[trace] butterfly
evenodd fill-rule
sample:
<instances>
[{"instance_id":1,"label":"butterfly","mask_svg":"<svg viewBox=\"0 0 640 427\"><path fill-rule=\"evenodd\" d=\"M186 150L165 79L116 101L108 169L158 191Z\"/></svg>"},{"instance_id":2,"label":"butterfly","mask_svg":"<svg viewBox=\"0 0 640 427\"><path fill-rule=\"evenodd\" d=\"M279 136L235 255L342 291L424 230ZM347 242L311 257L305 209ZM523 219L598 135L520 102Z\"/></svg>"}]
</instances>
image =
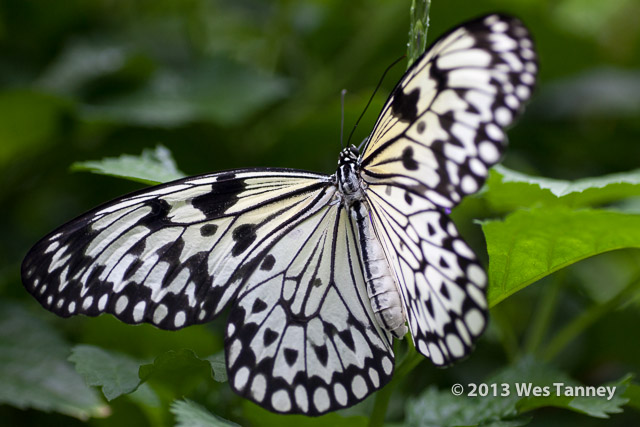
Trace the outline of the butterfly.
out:
<instances>
[{"instance_id":1,"label":"butterfly","mask_svg":"<svg viewBox=\"0 0 640 427\"><path fill-rule=\"evenodd\" d=\"M299 170L272 168L240 169L185 178L138 191L98 207L55 230L32 248L21 265L24 286L45 308L61 316L112 314L128 324L149 323L169 331L211 321L226 308L229 312L224 341L229 384L235 392L273 412L318 415L355 404L390 381L394 369L393 338L402 338L409 330L417 351L441 367L466 357L487 325L486 275L476 256L459 234L447 213L465 196L479 191L491 166L499 161L507 143L504 128L512 123L531 94L537 71L536 53L527 29L515 18L494 13L468 22L443 35L412 65L393 90L361 152L353 146L341 150L336 174L326 175Z\"/></svg>"}]
</instances>

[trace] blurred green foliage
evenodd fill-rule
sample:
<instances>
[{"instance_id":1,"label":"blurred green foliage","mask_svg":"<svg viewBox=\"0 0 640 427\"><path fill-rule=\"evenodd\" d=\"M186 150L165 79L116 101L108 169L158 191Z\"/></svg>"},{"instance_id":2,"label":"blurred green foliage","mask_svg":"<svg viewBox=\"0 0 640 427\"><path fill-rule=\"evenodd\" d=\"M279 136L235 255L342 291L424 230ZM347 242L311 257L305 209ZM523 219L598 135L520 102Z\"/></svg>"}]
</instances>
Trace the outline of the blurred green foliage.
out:
<instances>
[{"instance_id":1,"label":"blurred green foliage","mask_svg":"<svg viewBox=\"0 0 640 427\"><path fill-rule=\"evenodd\" d=\"M626 376L640 371L640 313L637 293L640 259L638 248L638 171L640 160L640 4L635 0L527 0L431 1L427 45L441 33L469 18L495 10L518 15L532 31L541 58L538 88L523 118L509 131L510 143L504 162L510 169L493 171L487 191L466 201L452 213L462 233L489 266L492 280L509 271L494 254L509 254L508 237L521 248L519 267L533 265L534 275L513 283L491 311L491 326L470 358L445 371L414 357L406 341L398 344L398 374L391 385L356 407L315 419L277 416L235 396L220 378L223 319L175 332L125 325L110 317L58 319L41 308L20 286L20 263L28 248L47 232L92 207L140 187L139 183L86 173L69 173L70 167L119 176L125 171L144 183L154 181L154 170L193 174L247 166L291 167L333 173L340 145L340 90L346 87L345 122L350 130L387 65L408 50L411 1L372 0L336 1L108 0L50 2L0 0L0 227L0 419L3 425L205 425L226 419L242 425L380 425L385 419L367 419L383 405L387 422L394 425L457 422L503 425L629 425L637 421L640 402L637 381ZM584 408L617 414L605 420L561 409L566 402L455 399L449 391L453 383L488 382L507 372L513 381L566 378L592 386L620 380L626 387L608 408ZM367 135L384 100L405 67L394 67L351 141L358 143ZM586 259L574 264L555 246L542 245L553 237L585 250ZM142 150L146 176L131 170ZM175 163L158 148L161 144L173 153ZM497 240L487 226L507 235ZM483 219L487 241L475 219Z\"/></svg>"}]
</instances>

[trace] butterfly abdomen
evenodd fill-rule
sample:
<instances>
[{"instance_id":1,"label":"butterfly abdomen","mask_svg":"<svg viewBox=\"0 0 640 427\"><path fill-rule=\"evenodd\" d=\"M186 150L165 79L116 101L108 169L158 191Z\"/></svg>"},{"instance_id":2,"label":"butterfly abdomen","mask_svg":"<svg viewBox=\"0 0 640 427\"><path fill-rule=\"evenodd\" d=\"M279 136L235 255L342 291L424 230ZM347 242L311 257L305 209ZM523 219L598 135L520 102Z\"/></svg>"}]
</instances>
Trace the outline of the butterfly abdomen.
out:
<instances>
[{"instance_id":1,"label":"butterfly abdomen","mask_svg":"<svg viewBox=\"0 0 640 427\"><path fill-rule=\"evenodd\" d=\"M374 233L367 209L363 203L357 203L352 206L352 215L357 224L358 237L367 291L375 318L379 326L390 332L397 338L402 339L408 330L405 324L406 318L396 283L392 275L381 245Z\"/></svg>"}]
</instances>

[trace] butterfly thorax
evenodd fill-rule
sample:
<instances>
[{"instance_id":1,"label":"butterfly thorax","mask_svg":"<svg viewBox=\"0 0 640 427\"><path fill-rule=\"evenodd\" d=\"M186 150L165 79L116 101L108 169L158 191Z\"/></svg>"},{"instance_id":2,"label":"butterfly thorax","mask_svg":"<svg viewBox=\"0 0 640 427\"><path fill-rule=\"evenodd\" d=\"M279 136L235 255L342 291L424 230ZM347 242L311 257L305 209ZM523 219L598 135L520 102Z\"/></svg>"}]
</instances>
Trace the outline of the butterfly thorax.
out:
<instances>
[{"instance_id":1,"label":"butterfly thorax","mask_svg":"<svg viewBox=\"0 0 640 427\"><path fill-rule=\"evenodd\" d=\"M362 181L358 172L359 166L358 162L359 153L356 147L352 146L342 150L340 154L338 169L336 173L337 183L343 204L348 210L358 233L358 240L365 281L375 319L380 327L390 332L397 338L401 338L408 332L405 324L406 318L401 302L397 284L391 272L380 242L374 232L369 208L365 195L366 186Z\"/></svg>"},{"instance_id":2,"label":"butterfly thorax","mask_svg":"<svg viewBox=\"0 0 640 427\"><path fill-rule=\"evenodd\" d=\"M356 201L363 200L364 196L362 184L358 172L358 162L359 152L355 146L350 146L341 151L339 159L338 168L336 174L338 188L341 195L346 206L350 206Z\"/></svg>"}]
</instances>

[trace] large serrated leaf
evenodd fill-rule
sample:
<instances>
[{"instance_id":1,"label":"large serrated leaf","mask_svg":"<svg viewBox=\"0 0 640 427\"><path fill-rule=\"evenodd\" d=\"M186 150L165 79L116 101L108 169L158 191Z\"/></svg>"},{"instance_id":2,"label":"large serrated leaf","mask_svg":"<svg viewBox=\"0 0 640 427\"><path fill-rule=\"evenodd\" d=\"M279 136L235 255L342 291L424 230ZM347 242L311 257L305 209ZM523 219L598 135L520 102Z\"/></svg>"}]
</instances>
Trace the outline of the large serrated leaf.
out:
<instances>
[{"instance_id":1,"label":"large serrated leaf","mask_svg":"<svg viewBox=\"0 0 640 427\"><path fill-rule=\"evenodd\" d=\"M491 170L490 176L487 182L489 190L484 195L492 208L497 211L510 211L523 207L530 207L542 205L581 207L601 205L629 197L640 195L640 170L637 170L598 177L593 177L572 181L561 180L531 176L498 165Z\"/></svg>"},{"instance_id":2,"label":"large serrated leaf","mask_svg":"<svg viewBox=\"0 0 640 427\"><path fill-rule=\"evenodd\" d=\"M23 409L32 408L44 411L52 411L82 419L108 416L109 408L102 403L95 391L89 388L67 359L69 348L54 329L15 304L7 304L1 303L0 309L0 402Z\"/></svg>"},{"instance_id":3,"label":"large serrated leaf","mask_svg":"<svg viewBox=\"0 0 640 427\"><path fill-rule=\"evenodd\" d=\"M89 171L94 173L124 178L148 184L157 184L174 180L185 177L185 174L178 169L170 151L162 145L158 145L154 150L150 149L145 149L140 156L127 155L125 154L115 158L106 158L96 161L75 162L70 168L74 171Z\"/></svg>"},{"instance_id":4,"label":"large serrated leaf","mask_svg":"<svg viewBox=\"0 0 640 427\"><path fill-rule=\"evenodd\" d=\"M482 227L485 235L489 257L489 284L488 297L490 306L494 306L510 295L540 279L560 269L583 259L609 251L627 248L640 248L640 216L602 210L573 210L563 207L550 207L515 212L509 215L502 221L484 221Z\"/></svg>"}]
</instances>

